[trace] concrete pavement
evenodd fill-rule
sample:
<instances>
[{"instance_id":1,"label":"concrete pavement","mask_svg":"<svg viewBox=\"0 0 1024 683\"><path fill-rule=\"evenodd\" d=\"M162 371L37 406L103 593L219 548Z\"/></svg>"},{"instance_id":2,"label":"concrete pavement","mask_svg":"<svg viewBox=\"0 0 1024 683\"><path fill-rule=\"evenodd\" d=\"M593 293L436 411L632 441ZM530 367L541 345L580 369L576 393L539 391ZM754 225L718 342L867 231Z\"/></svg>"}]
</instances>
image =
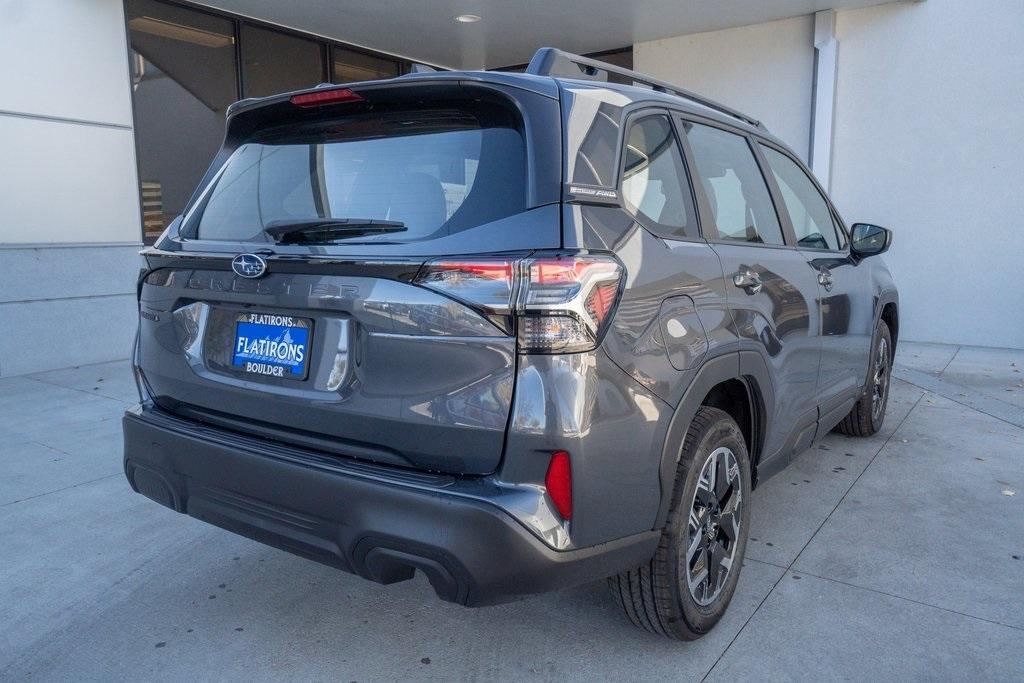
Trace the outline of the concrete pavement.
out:
<instances>
[{"instance_id":1,"label":"concrete pavement","mask_svg":"<svg viewBox=\"0 0 1024 683\"><path fill-rule=\"evenodd\" d=\"M675 643L639 632L618 613L601 583L475 611L439 602L423 578L384 588L180 516L131 492L121 473L120 413L136 396L127 362L110 363L0 380L0 549L0 680L191 680L648 679L1001 679L1024 679L1024 385L1024 352L902 343L885 430L869 440L831 435L755 492L751 541L736 597L726 617L710 635L695 643Z\"/></svg>"}]
</instances>

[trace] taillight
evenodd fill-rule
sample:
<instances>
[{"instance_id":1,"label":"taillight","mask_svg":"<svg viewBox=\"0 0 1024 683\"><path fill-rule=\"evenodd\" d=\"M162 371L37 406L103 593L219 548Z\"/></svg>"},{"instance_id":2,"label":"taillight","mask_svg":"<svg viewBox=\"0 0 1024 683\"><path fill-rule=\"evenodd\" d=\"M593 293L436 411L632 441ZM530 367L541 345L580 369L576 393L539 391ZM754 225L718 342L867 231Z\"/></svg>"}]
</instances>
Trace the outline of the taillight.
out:
<instances>
[{"instance_id":1,"label":"taillight","mask_svg":"<svg viewBox=\"0 0 1024 683\"><path fill-rule=\"evenodd\" d=\"M202 324L203 304L194 302L173 311L172 317L176 324L178 341L183 351L188 351L198 339Z\"/></svg>"},{"instance_id":2,"label":"taillight","mask_svg":"<svg viewBox=\"0 0 1024 683\"><path fill-rule=\"evenodd\" d=\"M574 255L575 256L533 258L526 261L523 288L519 298L521 302L519 324L517 328L518 345L521 352L548 353L567 353L587 351L595 348L609 321L611 312L617 300L624 272L618 261L611 257L599 255Z\"/></svg>"},{"instance_id":3,"label":"taillight","mask_svg":"<svg viewBox=\"0 0 1024 683\"><path fill-rule=\"evenodd\" d=\"M364 101L363 97L348 88L330 88L297 95L291 97L290 102L295 105L302 107L313 107L339 103Z\"/></svg>"},{"instance_id":4,"label":"taillight","mask_svg":"<svg viewBox=\"0 0 1024 683\"><path fill-rule=\"evenodd\" d=\"M567 451L555 451L552 455L545 478L545 484L547 491L559 514L565 520L572 520L572 481L570 459Z\"/></svg>"},{"instance_id":5,"label":"taillight","mask_svg":"<svg viewBox=\"0 0 1024 683\"><path fill-rule=\"evenodd\" d=\"M593 254L579 254L528 258L519 260L491 259L442 260L429 263L422 269L416 280L418 284L434 289L479 309L510 334L514 325L519 351L523 353L569 353L589 351L596 347L609 323L624 277L623 266L612 256Z\"/></svg>"},{"instance_id":6,"label":"taillight","mask_svg":"<svg viewBox=\"0 0 1024 683\"><path fill-rule=\"evenodd\" d=\"M416 279L418 283L449 295L454 298L482 307L499 314L510 312L513 289L515 260L475 260L437 261L427 264Z\"/></svg>"}]
</instances>

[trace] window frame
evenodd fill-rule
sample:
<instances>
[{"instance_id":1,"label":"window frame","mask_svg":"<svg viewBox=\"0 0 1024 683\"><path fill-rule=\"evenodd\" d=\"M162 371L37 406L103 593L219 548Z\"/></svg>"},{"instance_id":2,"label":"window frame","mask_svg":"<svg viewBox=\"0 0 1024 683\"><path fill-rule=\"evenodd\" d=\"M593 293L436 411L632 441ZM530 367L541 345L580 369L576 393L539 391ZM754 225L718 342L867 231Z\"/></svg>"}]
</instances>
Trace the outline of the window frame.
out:
<instances>
[{"instance_id":1,"label":"window frame","mask_svg":"<svg viewBox=\"0 0 1024 683\"><path fill-rule=\"evenodd\" d=\"M792 237L794 248L818 254L849 254L849 239L847 229L831 199L823 189L810 169L794 154L784 147L777 143L761 136L752 136L757 157L770 178L770 190L778 195L777 209L781 208L788 226L789 233ZM809 180L814 188L823 199L833 220L833 228L837 229L836 234L837 242L841 245L836 249L820 249L812 247L800 246L797 242L790 215L769 163L760 149L761 145L768 147L794 162Z\"/></svg>"},{"instance_id":2,"label":"window frame","mask_svg":"<svg viewBox=\"0 0 1024 683\"><path fill-rule=\"evenodd\" d=\"M661 239L685 242L704 242L701 219L688 162L682 145L681 132L675 121L674 112L666 107L645 104L628 111L622 119L621 131L617 147L616 176L615 188L622 203L622 209L647 231ZM625 150L632 127L646 117L663 115L668 123L678 151L683 169L683 180L689 187L683 189L684 201L688 201L688 209L692 209L694 222L692 235L666 234L672 232L671 227L654 221L638 210L634 211L626 204L622 187L624 180L626 156Z\"/></svg>"},{"instance_id":3,"label":"window frame","mask_svg":"<svg viewBox=\"0 0 1024 683\"><path fill-rule=\"evenodd\" d=\"M784 244L771 244L741 241L722 238L719 233L712 208L702 183L691 182L691 187L698 200L698 212L702 233L709 244L727 245L777 249L796 249L794 236L788 215L780 212L781 196L774 185L774 179L766 176L766 167L756 147L754 136L744 130L717 120L682 110L673 110L673 119L677 125L687 167L696 169L696 160L688 139L682 127L686 122L715 128L736 135L745 141L753 157L767 189L779 224Z\"/></svg>"}]
</instances>

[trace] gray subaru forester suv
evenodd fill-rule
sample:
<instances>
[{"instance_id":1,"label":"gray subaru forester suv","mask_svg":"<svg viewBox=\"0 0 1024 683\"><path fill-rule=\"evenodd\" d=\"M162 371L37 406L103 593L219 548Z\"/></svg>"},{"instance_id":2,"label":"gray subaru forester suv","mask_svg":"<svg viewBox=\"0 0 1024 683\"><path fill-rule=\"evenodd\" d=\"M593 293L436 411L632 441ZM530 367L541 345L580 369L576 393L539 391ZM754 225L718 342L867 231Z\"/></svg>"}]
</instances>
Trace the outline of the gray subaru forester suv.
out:
<instances>
[{"instance_id":1,"label":"gray subaru forester suv","mask_svg":"<svg viewBox=\"0 0 1024 683\"><path fill-rule=\"evenodd\" d=\"M329 86L237 103L229 110L225 142L184 213L149 250L138 288L140 324L133 364L142 400L124 416L125 472L134 490L170 508L262 542L388 585L424 573L441 599L478 606L608 577L614 596L635 625L671 637L691 640L709 631L724 613L737 585L750 526L750 490L834 428L852 437L874 434L883 423L898 325L897 291L880 254L890 246L890 231L867 223L848 228L804 164L755 120L697 95L617 67L547 48L538 52L524 74L493 72L415 73L389 80Z\"/></svg>"}]
</instances>

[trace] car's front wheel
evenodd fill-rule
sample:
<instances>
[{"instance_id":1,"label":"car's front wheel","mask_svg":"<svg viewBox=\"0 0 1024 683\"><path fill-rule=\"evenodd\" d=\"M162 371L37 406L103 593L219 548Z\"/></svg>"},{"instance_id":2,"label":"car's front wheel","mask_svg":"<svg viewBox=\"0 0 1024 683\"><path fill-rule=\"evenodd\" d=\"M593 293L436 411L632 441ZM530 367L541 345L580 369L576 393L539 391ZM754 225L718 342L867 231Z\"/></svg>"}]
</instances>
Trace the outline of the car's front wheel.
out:
<instances>
[{"instance_id":1,"label":"car's front wheel","mask_svg":"<svg viewBox=\"0 0 1024 683\"><path fill-rule=\"evenodd\" d=\"M845 435L862 437L871 436L881 429L887 407L891 377L893 353L891 333L887 324L881 320L877 324L874 335L870 360L868 381L859 398L847 416L836 426L836 430Z\"/></svg>"},{"instance_id":2,"label":"car's front wheel","mask_svg":"<svg viewBox=\"0 0 1024 683\"><path fill-rule=\"evenodd\" d=\"M743 560L749 527L751 478L749 457L744 438L736 422L724 411L706 406L700 408L687 434L680 459L670 512L656 553L648 563L609 579L612 592L632 622L645 630L683 640L693 640L707 633L724 614L734 594Z\"/></svg>"}]
</instances>

